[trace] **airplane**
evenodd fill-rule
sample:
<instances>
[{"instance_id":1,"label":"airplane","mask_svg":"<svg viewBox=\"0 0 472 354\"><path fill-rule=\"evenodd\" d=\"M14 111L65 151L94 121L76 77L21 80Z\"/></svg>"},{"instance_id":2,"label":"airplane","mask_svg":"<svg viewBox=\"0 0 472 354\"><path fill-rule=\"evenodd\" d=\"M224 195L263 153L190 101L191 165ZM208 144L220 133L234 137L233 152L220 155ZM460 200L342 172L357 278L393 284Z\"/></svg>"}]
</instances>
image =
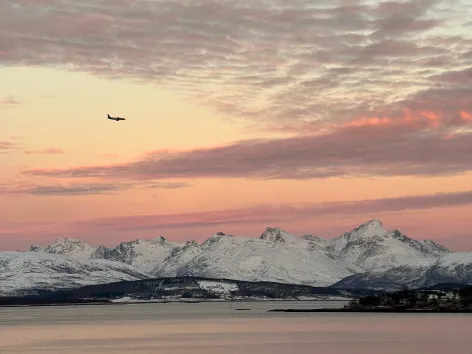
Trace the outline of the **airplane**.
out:
<instances>
[{"instance_id":1,"label":"airplane","mask_svg":"<svg viewBox=\"0 0 472 354\"><path fill-rule=\"evenodd\" d=\"M112 117L108 114L107 113L107 118L113 120L117 121L124 120L125 120L125 118L117 117Z\"/></svg>"}]
</instances>

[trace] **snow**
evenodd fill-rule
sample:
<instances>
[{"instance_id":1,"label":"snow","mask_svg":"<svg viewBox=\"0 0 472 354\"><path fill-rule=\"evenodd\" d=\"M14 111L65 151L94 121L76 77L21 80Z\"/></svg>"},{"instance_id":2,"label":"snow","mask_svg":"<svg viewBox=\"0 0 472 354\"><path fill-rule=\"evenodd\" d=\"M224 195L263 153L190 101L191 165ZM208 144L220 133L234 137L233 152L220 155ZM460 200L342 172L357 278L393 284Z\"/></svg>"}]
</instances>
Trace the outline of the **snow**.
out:
<instances>
[{"instance_id":1,"label":"snow","mask_svg":"<svg viewBox=\"0 0 472 354\"><path fill-rule=\"evenodd\" d=\"M441 253L438 248L422 242L411 239L396 230L392 231L388 231L384 229L382 223L378 220L373 220L361 226L332 240L329 245L328 248L333 256L346 262L356 265L366 271L389 268L401 265L416 265L421 264L425 265L432 264L439 255L444 254L447 250Z\"/></svg>"},{"instance_id":2,"label":"snow","mask_svg":"<svg viewBox=\"0 0 472 354\"><path fill-rule=\"evenodd\" d=\"M178 243L171 242L162 237L157 237L159 238L148 240L138 240L120 243L117 247L109 249L103 246L91 255L93 259L102 258L122 262L133 266L144 272L151 274L155 272L155 268L161 264L165 259L171 255L174 249L181 245Z\"/></svg>"},{"instance_id":3,"label":"snow","mask_svg":"<svg viewBox=\"0 0 472 354\"><path fill-rule=\"evenodd\" d=\"M448 253L436 259L414 263L392 266L394 267L373 270L362 274L358 274L342 280L332 286L338 288L368 288L378 289L397 290L405 286L412 288L426 287L435 285L441 283L453 283L472 284L472 253Z\"/></svg>"},{"instance_id":4,"label":"snow","mask_svg":"<svg viewBox=\"0 0 472 354\"><path fill-rule=\"evenodd\" d=\"M83 241L75 239L69 238L60 238L45 248L42 248L36 245L33 245L30 250L33 251L64 255L71 259L79 261L84 261L89 260L91 256L95 249Z\"/></svg>"},{"instance_id":5,"label":"snow","mask_svg":"<svg viewBox=\"0 0 472 354\"><path fill-rule=\"evenodd\" d=\"M466 264L472 264L472 253L466 253L456 252L458 253L454 253L448 254L440 258L439 262L438 260L438 265L439 265L446 268L456 267L455 266Z\"/></svg>"},{"instance_id":6,"label":"snow","mask_svg":"<svg viewBox=\"0 0 472 354\"><path fill-rule=\"evenodd\" d=\"M192 254L186 257L185 253L179 256L186 262L174 262L165 264L160 274L167 276L183 276L188 275L215 278L224 278L251 281L258 281L262 280L298 284L326 286L349 275L353 274L352 270L347 268L341 261L335 260L321 252L316 253L306 249L301 241L293 242L283 242L278 236L282 234L277 232L276 237L269 236L263 239L226 235L221 235L209 239L202 243L198 249L194 247L188 249Z\"/></svg>"},{"instance_id":7,"label":"snow","mask_svg":"<svg viewBox=\"0 0 472 354\"><path fill-rule=\"evenodd\" d=\"M154 239L123 242L112 248L102 246L95 248L80 240L68 238L62 238L45 247L34 245L26 252L0 252L0 286L10 292L23 289L39 288L52 288L102 283L123 280L142 279L148 277L195 276L218 279L223 278L250 281L269 281L316 286L329 286L339 282L352 285L380 282L384 279L413 284L427 283L440 279L467 279L472 262L472 253L453 253L430 240L418 241L410 238L397 230L387 231L379 220L372 220L331 240L309 235L297 237L282 229L269 227L257 238L228 235L221 232L216 233L200 244L194 241L178 243L159 237Z\"/></svg>"},{"instance_id":8,"label":"snow","mask_svg":"<svg viewBox=\"0 0 472 354\"><path fill-rule=\"evenodd\" d=\"M64 288L73 288L87 285L108 283L125 280L136 280L148 278L147 275L131 267L122 263L102 260L98 261L78 262L61 255L38 252L0 252L0 296L28 293L35 293L33 289L41 289L52 290Z\"/></svg>"},{"instance_id":9,"label":"snow","mask_svg":"<svg viewBox=\"0 0 472 354\"><path fill-rule=\"evenodd\" d=\"M229 283L214 281L200 280L196 282L199 284L200 288L206 290L210 291L219 295L230 295L231 291L235 291L239 290L237 284L233 283Z\"/></svg>"}]
</instances>

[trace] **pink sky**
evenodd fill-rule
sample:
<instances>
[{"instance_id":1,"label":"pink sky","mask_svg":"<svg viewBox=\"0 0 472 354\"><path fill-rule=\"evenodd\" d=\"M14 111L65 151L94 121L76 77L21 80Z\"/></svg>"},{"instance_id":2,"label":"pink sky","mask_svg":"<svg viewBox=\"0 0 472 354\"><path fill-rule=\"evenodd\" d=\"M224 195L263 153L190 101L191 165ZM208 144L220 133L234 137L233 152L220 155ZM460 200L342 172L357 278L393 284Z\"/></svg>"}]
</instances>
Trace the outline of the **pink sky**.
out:
<instances>
[{"instance_id":1,"label":"pink sky","mask_svg":"<svg viewBox=\"0 0 472 354\"><path fill-rule=\"evenodd\" d=\"M242 7L238 2L198 0L189 3L167 0L160 2L113 0L76 2L19 0L14 3L0 2L0 64L4 64L0 96L0 250L25 249L32 243L47 244L59 237L77 237L95 245L113 245L126 240L164 236L172 240L204 239L219 231L236 235L259 236L267 226L280 227L296 235L311 234L332 238L372 219L381 219L387 229L398 229L416 239L433 239L456 251L472 251L472 54L472 10L458 2L443 8L427 0L403 2L362 2L352 5L325 0L313 7L310 1L253 1ZM128 119L118 123L106 119L106 113Z\"/></svg>"}]
</instances>

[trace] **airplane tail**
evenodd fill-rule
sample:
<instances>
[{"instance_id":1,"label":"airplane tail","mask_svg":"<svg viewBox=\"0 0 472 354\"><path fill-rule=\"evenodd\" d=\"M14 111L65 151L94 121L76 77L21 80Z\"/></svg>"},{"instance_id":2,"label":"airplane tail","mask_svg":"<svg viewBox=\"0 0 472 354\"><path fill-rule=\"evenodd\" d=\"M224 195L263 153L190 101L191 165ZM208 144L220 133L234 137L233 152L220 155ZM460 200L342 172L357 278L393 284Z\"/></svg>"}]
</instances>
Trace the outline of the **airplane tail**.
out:
<instances>
[{"instance_id":1,"label":"airplane tail","mask_svg":"<svg viewBox=\"0 0 472 354\"><path fill-rule=\"evenodd\" d=\"M110 116L111 115L107 114L108 118L110 118Z\"/></svg>"}]
</instances>

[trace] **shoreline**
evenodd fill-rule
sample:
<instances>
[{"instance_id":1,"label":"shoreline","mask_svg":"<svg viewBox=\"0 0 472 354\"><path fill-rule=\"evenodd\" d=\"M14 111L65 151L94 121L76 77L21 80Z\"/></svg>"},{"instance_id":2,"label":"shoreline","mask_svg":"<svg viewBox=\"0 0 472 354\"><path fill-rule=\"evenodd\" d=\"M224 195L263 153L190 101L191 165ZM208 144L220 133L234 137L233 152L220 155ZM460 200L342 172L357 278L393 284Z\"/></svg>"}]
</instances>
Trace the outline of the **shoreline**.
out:
<instances>
[{"instance_id":1,"label":"shoreline","mask_svg":"<svg viewBox=\"0 0 472 354\"><path fill-rule=\"evenodd\" d=\"M30 307L73 306L96 305L108 305L153 304L161 304L176 303L185 304L208 303L237 303L260 302L260 303L267 302L282 302L286 301L309 302L347 302L348 300L311 299L307 300L289 299L221 299L183 300L179 299L177 300L135 300L125 301L103 300L78 301L64 302L53 302L55 301L41 303L41 302L24 303L0 304L0 308L7 307Z\"/></svg>"},{"instance_id":2,"label":"shoreline","mask_svg":"<svg viewBox=\"0 0 472 354\"><path fill-rule=\"evenodd\" d=\"M351 313L411 313L415 314L420 313L472 313L472 309L432 309L405 309L383 308L363 308L324 308L322 309L272 309L267 312L285 312L290 313L313 312L325 312L330 313L334 312Z\"/></svg>"}]
</instances>

